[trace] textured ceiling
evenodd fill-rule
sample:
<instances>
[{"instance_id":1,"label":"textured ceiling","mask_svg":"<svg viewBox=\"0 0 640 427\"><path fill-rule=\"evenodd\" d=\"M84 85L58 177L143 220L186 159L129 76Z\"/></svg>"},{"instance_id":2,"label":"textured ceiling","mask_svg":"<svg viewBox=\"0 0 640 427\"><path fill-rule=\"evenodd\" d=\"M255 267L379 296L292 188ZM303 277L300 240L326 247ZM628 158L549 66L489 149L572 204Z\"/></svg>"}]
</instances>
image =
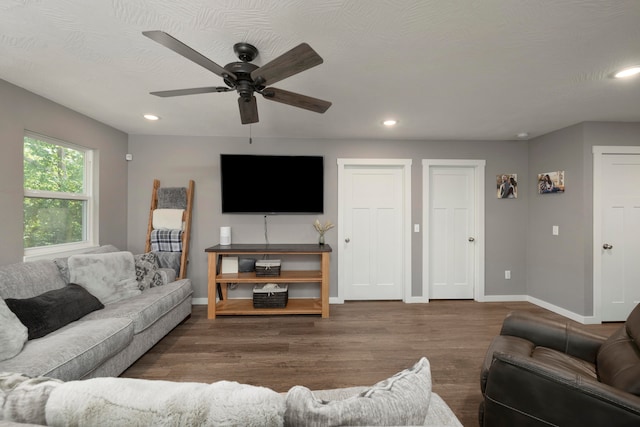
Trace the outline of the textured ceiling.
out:
<instances>
[{"instance_id":1,"label":"textured ceiling","mask_svg":"<svg viewBox=\"0 0 640 427\"><path fill-rule=\"evenodd\" d=\"M533 137L583 121L640 121L640 77L625 81L608 78L613 70L640 63L640 0L180 0L1 0L0 5L0 78L131 134L248 136L249 126L240 124L236 92L204 94L163 99L149 95L150 91L224 85L220 77L141 35L142 30L163 30L222 66L237 60L231 46L245 40L260 49L255 64L262 65L300 43L307 42L323 57L325 63L276 83L276 87L334 102L324 115L257 98L261 122L251 126L253 137L419 139L515 139L515 134L526 131ZM380 122L390 115L401 121L395 129L384 129ZM157 123L146 122L141 115L152 112L162 117Z\"/></svg>"}]
</instances>

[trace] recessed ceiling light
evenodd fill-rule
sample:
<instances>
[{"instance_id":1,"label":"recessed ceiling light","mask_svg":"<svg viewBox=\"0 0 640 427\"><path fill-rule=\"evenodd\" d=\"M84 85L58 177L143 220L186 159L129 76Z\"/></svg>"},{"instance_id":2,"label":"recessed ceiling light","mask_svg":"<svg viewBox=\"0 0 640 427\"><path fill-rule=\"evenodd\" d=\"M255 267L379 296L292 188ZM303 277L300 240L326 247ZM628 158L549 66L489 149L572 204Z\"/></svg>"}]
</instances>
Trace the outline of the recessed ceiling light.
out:
<instances>
[{"instance_id":1,"label":"recessed ceiling light","mask_svg":"<svg viewBox=\"0 0 640 427\"><path fill-rule=\"evenodd\" d=\"M627 68L620 71L614 74L615 79L616 78L623 78L632 76L638 74L640 74L640 66L636 66L628 68Z\"/></svg>"},{"instance_id":2,"label":"recessed ceiling light","mask_svg":"<svg viewBox=\"0 0 640 427\"><path fill-rule=\"evenodd\" d=\"M521 132L516 135L516 136L521 139L523 139L529 137L529 134L526 132Z\"/></svg>"},{"instance_id":3,"label":"recessed ceiling light","mask_svg":"<svg viewBox=\"0 0 640 427\"><path fill-rule=\"evenodd\" d=\"M398 123L397 120L391 119L387 119L389 120L384 120L383 123L385 126L390 127L394 126Z\"/></svg>"},{"instance_id":4,"label":"recessed ceiling light","mask_svg":"<svg viewBox=\"0 0 640 427\"><path fill-rule=\"evenodd\" d=\"M156 121L160 119L160 117L152 114L146 114L145 113L144 118L151 121Z\"/></svg>"}]
</instances>

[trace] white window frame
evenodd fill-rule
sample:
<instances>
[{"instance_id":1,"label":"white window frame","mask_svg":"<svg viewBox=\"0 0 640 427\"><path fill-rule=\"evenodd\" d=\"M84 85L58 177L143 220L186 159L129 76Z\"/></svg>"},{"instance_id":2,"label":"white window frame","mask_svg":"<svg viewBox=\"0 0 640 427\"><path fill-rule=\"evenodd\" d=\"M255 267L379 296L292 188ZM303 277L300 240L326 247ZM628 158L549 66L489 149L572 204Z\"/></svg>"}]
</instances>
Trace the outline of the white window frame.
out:
<instances>
[{"instance_id":1,"label":"white window frame","mask_svg":"<svg viewBox=\"0 0 640 427\"><path fill-rule=\"evenodd\" d=\"M29 248L24 248L24 261L44 259L70 255L97 246L99 241L98 230L98 202L97 181L98 171L96 159L97 155L96 150L64 141L44 135L29 131L25 131L24 136L67 148L83 152L85 161L84 168L84 190L83 194L24 189L24 197L31 197L86 201L86 206L83 231L83 241Z\"/></svg>"}]
</instances>

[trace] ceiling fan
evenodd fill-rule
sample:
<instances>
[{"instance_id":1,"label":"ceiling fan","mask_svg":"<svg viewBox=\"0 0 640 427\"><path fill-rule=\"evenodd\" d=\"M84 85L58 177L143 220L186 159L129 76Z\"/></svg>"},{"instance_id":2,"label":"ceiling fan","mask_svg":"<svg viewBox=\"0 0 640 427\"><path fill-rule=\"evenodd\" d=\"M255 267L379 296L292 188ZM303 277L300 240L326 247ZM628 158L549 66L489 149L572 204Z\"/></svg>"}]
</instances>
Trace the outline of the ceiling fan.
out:
<instances>
[{"instance_id":1,"label":"ceiling fan","mask_svg":"<svg viewBox=\"0 0 640 427\"><path fill-rule=\"evenodd\" d=\"M265 99L282 103L319 113L323 113L331 106L331 102L268 86L276 82L321 64L323 60L308 44L303 43L260 67L251 63L258 54L257 48L247 43L236 43L233 50L240 61L230 63L222 67L170 35L162 31L144 31L143 35L207 69L222 78L227 86L206 87L150 92L153 96L168 97L217 92L226 92L234 90L239 94L238 103L242 125L259 122L255 93L261 94Z\"/></svg>"}]
</instances>

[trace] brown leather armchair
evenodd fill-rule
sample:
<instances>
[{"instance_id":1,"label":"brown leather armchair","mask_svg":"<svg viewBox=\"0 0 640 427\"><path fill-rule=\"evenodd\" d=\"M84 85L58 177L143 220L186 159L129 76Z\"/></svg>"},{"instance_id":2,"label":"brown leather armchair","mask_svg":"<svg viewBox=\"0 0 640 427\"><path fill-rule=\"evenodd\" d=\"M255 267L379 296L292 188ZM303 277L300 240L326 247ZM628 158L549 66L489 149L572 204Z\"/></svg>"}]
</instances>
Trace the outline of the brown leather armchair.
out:
<instances>
[{"instance_id":1,"label":"brown leather armchair","mask_svg":"<svg viewBox=\"0 0 640 427\"><path fill-rule=\"evenodd\" d=\"M640 303L620 328L608 338L578 329L568 323L556 322L524 312L514 312L508 315L504 321L500 335L494 338L487 352L481 372L481 389L483 397L479 412L480 426L488 427L501 426L640 426Z\"/></svg>"}]
</instances>

